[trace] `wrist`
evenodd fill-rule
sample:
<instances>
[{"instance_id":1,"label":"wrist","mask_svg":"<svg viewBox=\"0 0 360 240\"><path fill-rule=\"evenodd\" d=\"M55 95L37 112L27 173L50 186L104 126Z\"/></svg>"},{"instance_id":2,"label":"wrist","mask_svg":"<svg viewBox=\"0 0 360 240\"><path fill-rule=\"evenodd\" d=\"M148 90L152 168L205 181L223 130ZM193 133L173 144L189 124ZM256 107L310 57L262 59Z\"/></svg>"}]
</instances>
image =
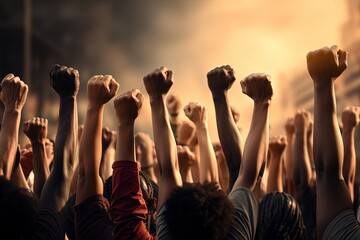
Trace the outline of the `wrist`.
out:
<instances>
[{"instance_id":1,"label":"wrist","mask_svg":"<svg viewBox=\"0 0 360 240\"><path fill-rule=\"evenodd\" d=\"M102 111L104 108L104 104L98 104L89 102L87 107L87 111L90 112Z\"/></svg>"},{"instance_id":2,"label":"wrist","mask_svg":"<svg viewBox=\"0 0 360 240\"><path fill-rule=\"evenodd\" d=\"M46 142L46 140L44 139L30 139L31 144L33 148L37 146L45 146Z\"/></svg>"}]
</instances>

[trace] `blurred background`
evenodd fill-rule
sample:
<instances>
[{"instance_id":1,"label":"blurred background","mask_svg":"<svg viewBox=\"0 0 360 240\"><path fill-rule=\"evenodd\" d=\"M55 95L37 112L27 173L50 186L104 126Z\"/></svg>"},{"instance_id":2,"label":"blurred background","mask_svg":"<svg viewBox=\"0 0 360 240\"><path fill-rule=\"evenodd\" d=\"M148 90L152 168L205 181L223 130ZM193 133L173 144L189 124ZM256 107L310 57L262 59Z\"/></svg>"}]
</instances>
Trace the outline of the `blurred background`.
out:
<instances>
[{"instance_id":1,"label":"blurred background","mask_svg":"<svg viewBox=\"0 0 360 240\"><path fill-rule=\"evenodd\" d=\"M240 112L239 126L245 139L250 125L252 110L252 101L241 93L239 80L254 72L264 72L271 76L274 92L270 115L271 127L271 135L282 134L285 120L294 114L297 109L312 110L313 100L312 82L307 73L305 55L311 50L336 44L349 52L349 67L337 83L338 109L339 115L347 105L360 105L360 0L322 0L268 1L264 0L220 1L211 0L145 1L87 1L83 0L71 1L27 0L0 0L0 78L11 72L17 75L29 85L30 93L24 109L23 120L36 116L49 118L50 137L54 138L56 132L58 109L58 98L50 86L48 72L52 65L56 63L77 68L81 78L81 89L79 95L79 123L83 123L86 109L86 83L91 76L97 74L112 74L120 84L120 93L135 88L140 89L146 97L141 114L136 124L136 130L152 133L149 101L141 79L156 67L165 66L175 71L175 82L170 91L182 98L184 105L190 101L197 101L207 105L211 139L218 140L216 128L214 108L206 77L207 72L218 66L228 64L234 68L237 79L229 93L230 104ZM115 116L112 103L108 103L103 123L115 130Z\"/></svg>"}]
</instances>

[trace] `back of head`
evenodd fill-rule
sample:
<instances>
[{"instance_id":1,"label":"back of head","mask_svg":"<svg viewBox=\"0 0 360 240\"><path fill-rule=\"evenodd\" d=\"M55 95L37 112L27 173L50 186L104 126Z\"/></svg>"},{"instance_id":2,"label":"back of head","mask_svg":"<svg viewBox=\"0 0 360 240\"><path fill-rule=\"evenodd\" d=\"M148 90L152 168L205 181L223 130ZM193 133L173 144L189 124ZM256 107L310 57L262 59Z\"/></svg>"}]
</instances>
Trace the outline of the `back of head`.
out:
<instances>
[{"instance_id":1,"label":"back of head","mask_svg":"<svg viewBox=\"0 0 360 240\"><path fill-rule=\"evenodd\" d=\"M208 183L202 184L197 183L193 184L186 184L182 187L175 188L166 202L166 209L164 213L165 220L170 234L173 239L223 239L226 235L231 225L234 209L232 204L225 193L214 183Z\"/></svg>"},{"instance_id":2,"label":"back of head","mask_svg":"<svg viewBox=\"0 0 360 240\"><path fill-rule=\"evenodd\" d=\"M277 240L281 239L292 240L296 240L305 239L305 228L301 211L299 206L295 199L290 195L286 193L280 192L271 192L264 196L259 206L259 215L256 235L256 239L272 239Z\"/></svg>"},{"instance_id":3,"label":"back of head","mask_svg":"<svg viewBox=\"0 0 360 240\"><path fill-rule=\"evenodd\" d=\"M37 213L38 206L37 201L35 197L29 190L17 187L3 177L0 177L0 225L1 227L0 238L9 239L24 239L31 235L32 226Z\"/></svg>"}]
</instances>

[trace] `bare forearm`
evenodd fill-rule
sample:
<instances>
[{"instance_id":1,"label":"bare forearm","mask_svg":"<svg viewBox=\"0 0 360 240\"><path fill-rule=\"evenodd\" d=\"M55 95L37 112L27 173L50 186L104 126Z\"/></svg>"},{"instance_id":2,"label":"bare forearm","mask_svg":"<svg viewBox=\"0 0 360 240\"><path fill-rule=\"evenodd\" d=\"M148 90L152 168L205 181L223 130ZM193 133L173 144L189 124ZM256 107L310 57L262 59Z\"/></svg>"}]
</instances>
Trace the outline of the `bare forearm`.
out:
<instances>
[{"instance_id":1,"label":"bare forearm","mask_svg":"<svg viewBox=\"0 0 360 240\"><path fill-rule=\"evenodd\" d=\"M208 182L219 182L219 178L218 173L216 158L211 142L207 126L206 124L196 125L196 131L199 144L200 152L200 179L201 183Z\"/></svg>"},{"instance_id":2,"label":"bare forearm","mask_svg":"<svg viewBox=\"0 0 360 240\"><path fill-rule=\"evenodd\" d=\"M283 167L282 160L282 155L276 154L272 154L270 161L269 171L267 188L267 192L271 192L275 191L279 192L283 192L282 172L282 165Z\"/></svg>"},{"instance_id":3,"label":"bare forearm","mask_svg":"<svg viewBox=\"0 0 360 240\"><path fill-rule=\"evenodd\" d=\"M32 141L32 145L34 160L34 193L40 198L43 187L50 173L49 168L47 164L47 159L45 146L45 142L38 142Z\"/></svg>"},{"instance_id":4,"label":"bare forearm","mask_svg":"<svg viewBox=\"0 0 360 240\"><path fill-rule=\"evenodd\" d=\"M344 152L344 165L343 172L344 178L348 187L350 195L352 200L354 200L354 188L355 174L356 168L355 170L356 160L355 146L354 139L354 128L350 128L344 127L342 135L343 136Z\"/></svg>"},{"instance_id":5,"label":"bare forearm","mask_svg":"<svg viewBox=\"0 0 360 240\"><path fill-rule=\"evenodd\" d=\"M230 182L229 183L229 189L231 189L235 182L237 178L239 172L242 159L242 154L243 142L240 133L232 116L231 110L229 105L226 93L225 93L214 96L213 94L213 99L215 107L217 128L218 128L218 134L220 142L222 146L223 150L227 163L229 171Z\"/></svg>"},{"instance_id":6,"label":"bare forearm","mask_svg":"<svg viewBox=\"0 0 360 240\"><path fill-rule=\"evenodd\" d=\"M6 108L3 117L2 124L0 132L0 153L2 169L5 177L10 180L11 174L16 153L17 146L18 142L18 133L21 115L21 112L16 110L8 110Z\"/></svg>"},{"instance_id":7,"label":"bare forearm","mask_svg":"<svg viewBox=\"0 0 360 240\"><path fill-rule=\"evenodd\" d=\"M116 156L115 161L131 161L135 162L135 156L134 129L134 121L133 123L127 124L119 124L118 127L117 141L116 152Z\"/></svg>"}]
</instances>

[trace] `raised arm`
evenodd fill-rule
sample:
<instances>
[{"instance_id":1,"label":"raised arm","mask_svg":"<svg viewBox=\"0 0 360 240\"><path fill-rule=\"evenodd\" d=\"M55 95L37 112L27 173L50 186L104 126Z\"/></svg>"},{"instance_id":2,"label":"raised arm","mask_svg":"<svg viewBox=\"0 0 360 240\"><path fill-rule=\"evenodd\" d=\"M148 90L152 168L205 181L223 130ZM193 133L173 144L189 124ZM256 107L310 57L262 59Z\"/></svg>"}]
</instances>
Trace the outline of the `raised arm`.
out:
<instances>
[{"instance_id":1,"label":"raised arm","mask_svg":"<svg viewBox=\"0 0 360 240\"><path fill-rule=\"evenodd\" d=\"M222 146L229 170L229 189L231 190L237 178L242 160L242 154L243 142L238 128L234 120L230 106L228 101L227 92L231 87L235 80L233 69L229 65L218 67L207 73L208 85L211 92L215 108L217 126L219 139Z\"/></svg>"},{"instance_id":2,"label":"raised arm","mask_svg":"<svg viewBox=\"0 0 360 240\"><path fill-rule=\"evenodd\" d=\"M219 183L219 176L217 166L216 157L212 145L208 129L207 119L207 115L205 106L199 103L192 102L187 105L184 108L185 115L195 124L197 137L199 145L200 155L200 183L210 182L214 182Z\"/></svg>"},{"instance_id":3,"label":"raised arm","mask_svg":"<svg viewBox=\"0 0 360 240\"><path fill-rule=\"evenodd\" d=\"M343 111L342 116L343 129L342 134L344 150L344 161L343 172L344 178L348 188L352 201L354 201L354 186L356 167L355 141L355 128L360 121L359 108L352 106L354 107L348 107Z\"/></svg>"},{"instance_id":4,"label":"raised arm","mask_svg":"<svg viewBox=\"0 0 360 240\"><path fill-rule=\"evenodd\" d=\"M73 172L73 165L76 155L78 118L77 111L77 101L76 99L80 84L78 71L75 69L63 66L55 65L50 71L50 79L51 85L60 97L59 122L54 149L54 157L52 170L43 188L40 200L40 208L50 207L55 208L58 212L64 206L68 198L71 179Z\"/></svg>"},{"instance_id":5,"label":"raised arm","mask_svg":"<svg viewBox=\"0 0 360 240\"><path fill-rule=\"evenodd\" d=\"M283 171L283 162L284 152L286 148L287 144L287 140L285 136L278 136L271 138L269 143L270 157L270 162L267 187L267 192L271 192L275 191L279 192L283 192L283 177L282 179Z\"/></svg>"},{"instance_id":6,"label":"raised arm","mask_svg":"<svg viewBox=\"0 0 360 240\"><path fill-rule=\"evenodd\" d=\"M26 101L28 92L28 86L16 76L12 74L8 74L1 82L1 93L0 97L5 107L2 122L0 133L0 164L2 171L0 171L0 175L4 175L6 179L10 180L12 170L16 154L16 151L18 143L18 134L21 116L21 112L24 105Z\"/></svg>"},{"instance_id":7,"label":"raised arm","mask_svg":"<svg viewBox=\"0 0 360 240\"><path fill-rule=\"evenodd\" d=\"M141 167L141 171L145 174L147 174L155 183L159 183L155 173L154 151L153 144L154 144L152 140L148 134L142 132L138 132L135 136L135 143L137 155L137 161L140 162Z\"/></svg>"},{"instance_id":8,"label":"raised arm","mask_svg":"<svg viewBox=\"0 0 360 240\"><path fill-rule=\"evenodd\" d=\"M48 126L48 120L43 118L35 117L25 122L24 123L23 130L25 134L29 139L31 143L33 151L34 173L34 192L38 198L40 198L43 187L50 173L48 161L46 153L46 142Z\"/></svg>"},{"instance_id":9,"label":"raised arm","mask_svg":"<svg viewBox=\"0 0 360 240\"><path fill-rule=\"evenodd\" d=\"M307 67L314 84L314 158L317 175L316 183L317 199L316 217L317 225L317 238L321 239L326 228L331 221L339 214L345 210L352 209L351 198L342 174L343 162L343 146L336 114L335 79L347 68L347 52L341 50L336 46L329 48L325 47L308 53L307 58Z\"/></svg>"},{"instance_id":10,"label":"raised arm","mask_svg":"<svg viewBox=\"0 0 360 240\"><path fill-rule=\"evenodd\" d=\"M152 116L152 120L155 146L159 165L160 174L158 208L167 200L172 190L178 186L182 186L181 175L180 175L177 156L175 139L171 131L164 100L165 95L173 84L173 72L162 66L160 69L156 69L151 73L144 77L143 81L147 92L149 94Z\"/></svg>"},{"instance_id":11,"label":"raised arm","mask_svg":"<svg viewBox=\"0 0 360 240\"><path fill-rule=\"evenodd\" d=\"M88 104L83 131L80 142L79 155L79 174L77 188L76 205L84 201L89 197L103 194L103 182L99 174L102 151L102 131L103 113L105 104L113 98L118 91L119 85L113 78L111 75L95 75L88 81L87 88Z\"/></svg>"},{"instance_id":12,"label":"raised arm","mask_svg":"<svg viewBox=\"0 0 360 240\"><path fill-rule=\"evenodd\" d=\"M288 118L285 123L285 128L286 136L288 144L286 150L284 164L285 162L285 177L286 187L285 191L293 196L294 196L295 192L294 186L293 175L294 162L293 155L293 148L295 129L294 122L294 118L292 117L293 118Z\"/></svg>"},{"instance_id":13,"label":"raised arm","mask_svg":"<svg viewBox=\"0 0 360 240\"><path fill-rule=\"evenodd\" d=\"M308 190L310 186L310 182L312 177L312 173L310 161L308 151L307 136L308 130L311 126L310 121L311 123L311 117L309 112L303 110L297 112L295 116L295 130L294 149L294 153L293 160L294 158L293 178L295 189L295 199L300 202L301 202L305 194L306 190Z\"/></svg>"},{"instance_id":14,"label":"raised arm","mask_svg":"<svg viewBox=\"0 0 360 240\"><path fill-rule=\"evenodd\" d=\"M241 82L242 91L247 95L254 100L254 106L251 125L244 149L243 161L241 165L240 172L232 190L233 191L240 187L245 187L252 191L254 190L256 183L258 179L260 170L263 163L267 157L269 138L269 108L273 92L271 84L267 75L263 74L251 74L242 81Z\"/></svg>"},{"instance_id":15,"label":"raised arm","mask_svg":"<svg viewBox=\"0 0 360 240\"><path fill-rule=\"evenodd\" d=\"M117 138L116 133L116 132L111 130L107 127L106 127L102 129L102 154L100 166L100 178L101 176L103 182L105 182L112 174L112 165L115 160L116 138Z\"/></svg>"}]
</instances>

